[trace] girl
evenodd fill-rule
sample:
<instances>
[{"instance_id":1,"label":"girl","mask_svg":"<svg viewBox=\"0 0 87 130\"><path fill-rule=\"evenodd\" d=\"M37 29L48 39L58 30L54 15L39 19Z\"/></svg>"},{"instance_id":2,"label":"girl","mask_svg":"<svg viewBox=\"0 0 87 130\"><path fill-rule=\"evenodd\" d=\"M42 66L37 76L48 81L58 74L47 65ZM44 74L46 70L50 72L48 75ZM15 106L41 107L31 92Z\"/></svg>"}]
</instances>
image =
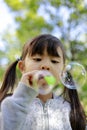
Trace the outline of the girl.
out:
<instances>
[{"instance_id":1,"label":"girl","mask_svg":"<svg viewBox=\"0 0 87 130\"><path fill-rule=\"evenodd\" d=\"M60 96L55 96L55 94L51 91L50 91L46 94L42 94L38 92L38 88L36 91L34 84L34 78L37 73L42 70L46 71L45 75L51 75L48 73L50 73L54 76L56 80L55 85L58 85L59 80L59 76L63 73L65 61L65 55L63 47L59 39L51 35L47 34L43 35L41 35L34 38L32 41L25 44L23 50L21 57L21 59L17 60L12 64L11 64L6 73L5 76L0 92L0 101L2 101L1 106L1 114L0 121L1 119L0 125L1 129L0 130L86 130L86 117L83 109L80 103L77 92L76 90L71 90L65 87L64 88L63 94ZM12 90L14 89L15 77L16 77L15 72L17 63L22 75L22 76L19 83L12 96L9 96L4 99L4 98L8 91ZM46 86L46 83L42 75L36 82L39 89L40 84L41 85L42 85L44 89L44 83Z\"/></svg>"}]
</instances>

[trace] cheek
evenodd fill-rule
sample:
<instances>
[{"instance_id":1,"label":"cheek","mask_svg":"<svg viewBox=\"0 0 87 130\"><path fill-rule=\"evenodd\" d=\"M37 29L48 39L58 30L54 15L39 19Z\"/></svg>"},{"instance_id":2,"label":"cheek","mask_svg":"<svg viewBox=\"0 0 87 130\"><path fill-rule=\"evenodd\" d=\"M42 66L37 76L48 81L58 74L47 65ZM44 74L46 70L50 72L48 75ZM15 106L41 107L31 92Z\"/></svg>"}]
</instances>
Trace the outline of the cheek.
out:
<instances>
[{"instance_id":1,"label":"cheek","mask_svg":"<svg viewBox=\"0 0 87 130\"><path fill-rule=\"evenodd\" d=\"M25 72L29 72L34 70L38 70L38 66L34 63L32 64L33 63L29 63L25 65Z\"/></svg>"}]
</instances>

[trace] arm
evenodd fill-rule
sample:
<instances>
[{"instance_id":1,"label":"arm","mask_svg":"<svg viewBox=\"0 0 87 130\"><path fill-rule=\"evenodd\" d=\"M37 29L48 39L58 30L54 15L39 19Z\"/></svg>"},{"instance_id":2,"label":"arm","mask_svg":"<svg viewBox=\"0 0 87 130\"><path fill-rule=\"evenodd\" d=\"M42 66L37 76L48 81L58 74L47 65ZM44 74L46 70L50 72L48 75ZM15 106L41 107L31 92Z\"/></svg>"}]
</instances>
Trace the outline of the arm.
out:
<instances>
[{"instance_id":1,"label":"arm","mask_svg":"<svg viewBox=\"0 0 87 130\"><path fill-rule=\"evenodd\" d=\"M32 101L37 95L37 92L32 88L27 87L24 83L20 82L18 85L18 86L16 90L12 96L10 97L6 97L8 98L4 99L1 105L1 110L2 114L1 116L2 120L1 125L3 128L0 129L1 130L21 130L22 128L23 122L25 121L28 111L28 107L29 105Z\"/></svg>"},{"instance_id":2,"label":"arm","mask_svg":"<svg viewBox=\"0 0 87 130\"><path fill-rule=\"evenodd\" d=\"M0 111L0 129L0 130L4 130L1 128L2 126L2 116Z\"/></svg>"}]
</instances>

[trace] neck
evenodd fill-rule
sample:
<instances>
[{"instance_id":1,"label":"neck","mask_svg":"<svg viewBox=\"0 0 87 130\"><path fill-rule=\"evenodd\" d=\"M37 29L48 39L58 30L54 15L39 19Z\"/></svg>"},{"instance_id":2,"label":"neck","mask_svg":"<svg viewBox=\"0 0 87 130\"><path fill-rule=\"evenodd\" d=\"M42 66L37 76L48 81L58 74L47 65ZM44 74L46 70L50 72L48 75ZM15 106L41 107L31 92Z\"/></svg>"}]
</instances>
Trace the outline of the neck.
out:
<instances>
[{"instance_id":1,"label":"neck","mask_svg":"<svg viewBox=\"0 0 87 130\"><path fill-rule=\"evenodd\" d=\"M48 99L52 99L53 95L54 94L50 93L46 95L42 95L40 94L36 97L40 99L45 103Z\"/></svg>"}]
</instances>

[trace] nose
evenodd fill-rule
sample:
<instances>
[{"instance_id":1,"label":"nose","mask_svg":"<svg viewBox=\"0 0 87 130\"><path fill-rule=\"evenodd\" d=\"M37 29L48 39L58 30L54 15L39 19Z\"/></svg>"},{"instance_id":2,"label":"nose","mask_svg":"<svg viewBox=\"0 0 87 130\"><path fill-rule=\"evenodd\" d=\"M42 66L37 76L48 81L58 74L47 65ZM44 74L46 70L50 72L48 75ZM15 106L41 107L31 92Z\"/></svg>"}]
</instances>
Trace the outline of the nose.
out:
<instances>
[{"instance_id":1,"label":"nose","mask_svg":"<svg viewBox=\"0 0 87 130\"><path fill-rule=\"evenodd\" d=\"M42 65L41 68L43 70L50 70L50 67L47 65Z\"/></svg>"}]
</instances>

